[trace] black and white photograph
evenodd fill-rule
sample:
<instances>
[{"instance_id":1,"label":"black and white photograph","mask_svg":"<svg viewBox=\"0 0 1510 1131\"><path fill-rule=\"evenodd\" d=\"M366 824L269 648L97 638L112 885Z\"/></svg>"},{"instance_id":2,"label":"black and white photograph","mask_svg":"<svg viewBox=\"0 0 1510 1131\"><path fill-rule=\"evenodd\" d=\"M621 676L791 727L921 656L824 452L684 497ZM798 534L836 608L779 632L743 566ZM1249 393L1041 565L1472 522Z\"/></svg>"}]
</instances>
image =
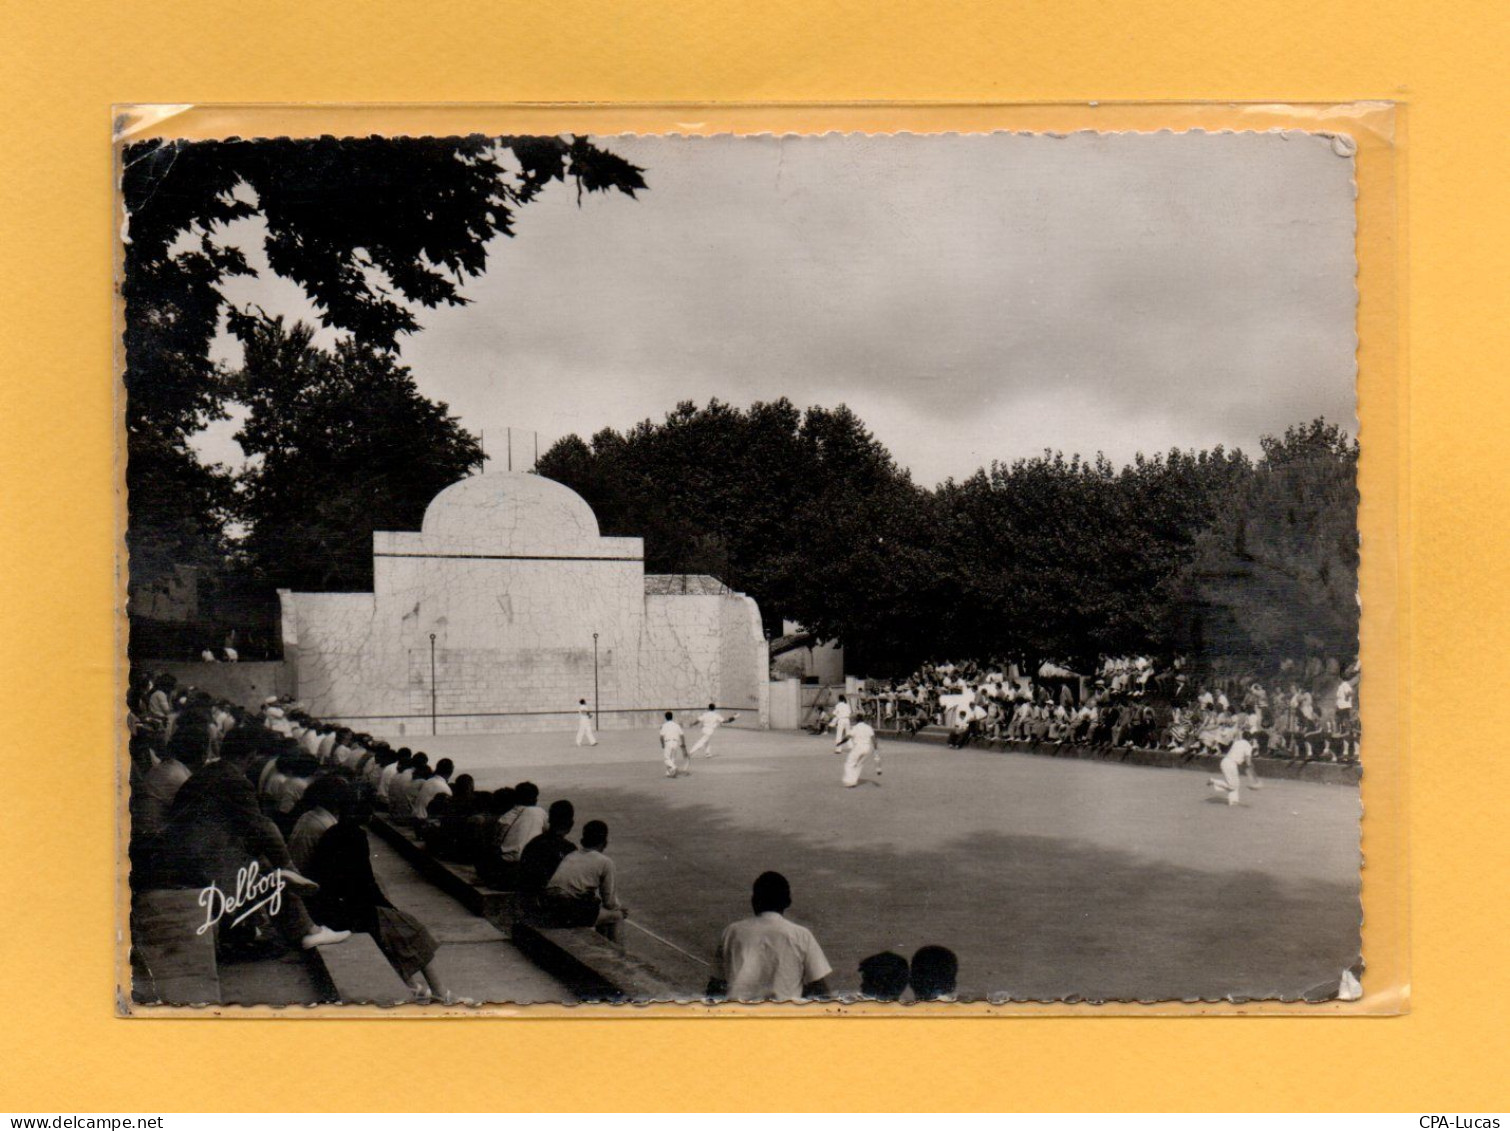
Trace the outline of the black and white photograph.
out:
<instances>
[{"instance_id":1,"label":"black and white photograph","mask_svg":"<svg viewBox=\"0 0 1510 1131\"><path fill-rule=\"evenodd\" d=\"M196 1006L440 1006L805 1003L818 1013L870 1003L1312 1003L1358 1000L1368 983L1361 938L1360 709L1355 144L1337 133L1267 132L261 137L131 141L118 148L123 630L120 843L128 1013Z\"/></svg>"}]
</instances>

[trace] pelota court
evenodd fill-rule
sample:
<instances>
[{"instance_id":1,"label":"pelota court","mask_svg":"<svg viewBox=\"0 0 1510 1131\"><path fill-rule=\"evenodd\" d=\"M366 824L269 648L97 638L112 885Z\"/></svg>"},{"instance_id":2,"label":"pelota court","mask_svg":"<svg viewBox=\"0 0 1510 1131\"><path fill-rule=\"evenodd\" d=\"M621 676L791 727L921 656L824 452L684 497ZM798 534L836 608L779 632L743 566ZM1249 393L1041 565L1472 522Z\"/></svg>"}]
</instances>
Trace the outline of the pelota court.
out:
<instances>
[{"instance_id":1,"label":"pelota court","mask_svg":"<svg viewBox=\"0 0 1510 1131\"><path fill-rule=\"evenodd\" d=\"M833 965L835 990L855 991L860 959L887 948L908 955L924 944L948 945L960 957L960 995L974 998L1132 1000L1296 997L1337 977L1360 953L1359 794L1355 786L1272 780L1231 808L1210 793L1203 773L971 749L962 751L882 736L883 784L844 790L831 738L728 727L717 734L717 759L695 761L692 777L665 778L654 729L606 730L596 748L576 748L569 729L550 734L401 736L396 741L452 759L485 790L527 779L541 786L542 805L563 797L575 804L578 830L589 819L607 820L622 895L636 925L705 962L724 924L748 914L750 883L764 869L786 873L795 894L790 917L812 928ZM638 929L626 933L631 950L674 958L683 980L699 981L702 969Z\"/></svg>"}]
</instances>

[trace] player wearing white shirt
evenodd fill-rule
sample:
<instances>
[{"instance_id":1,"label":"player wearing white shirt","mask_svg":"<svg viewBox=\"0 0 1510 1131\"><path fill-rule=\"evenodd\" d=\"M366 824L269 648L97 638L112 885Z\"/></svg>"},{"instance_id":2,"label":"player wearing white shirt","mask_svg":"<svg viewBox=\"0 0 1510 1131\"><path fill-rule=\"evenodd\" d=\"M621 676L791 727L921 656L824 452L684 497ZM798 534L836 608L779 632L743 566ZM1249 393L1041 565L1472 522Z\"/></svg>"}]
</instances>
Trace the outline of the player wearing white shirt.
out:
<instances>
[{"instance_id":1,"label":"player wearing white shirt","mask_svg":"<svg viewBox=\"0 0 1510 1131\"><path fill-rule=\"evenodd\" d=\"M1246 767L1250 789L1260 789L1253 760L1254 750L1245 733L1240 732L1228 748L1220 764L1221 777L1208 779L1211 788L1226 795L1227 805L1232 806L1239 804L1240 785L1239 768Z\"/></svg>"},{"instance_id":2,"label":"player wearing white shirt","mask_svg":"<svg viewBox=\"0 0 1510 1131\"><path fill-rule=\"evenodd\" d=\"M833 716L833 723L836 733L834 752L839 752L849 731L852 715L851 708L845 696L840 695L834 709Z\"/></svg>"},{"instance_id":3,"label":"player wearing white shirt","mask_svg":"<svg viewBox=\"0 0 1510 1131\"><path fill-rule=\"evenodd\" d=\"M584 743L589 746L597 746L597 741L593 729L592 711L587 705L585 699L580 699L578 709L579 723L576 735L575 744L580 747Z\"/></svg>"},{"instance_id":4,"label":"player wearing white shirt","mask_svg":"<svg viewBox=\"0 0 1510 1131\"><path fill-rule=\"evenodd\" d=\"M867 759L874 754L878 776L880 771L880 762L874 730L862 717L850 730L847 740L848 750L843 773L842 782L845 787L854 788L860 784L861 776Z\"/></svg>"},{"instance_id":5,"label":"player wearing white shirt","mask_svg":"<svg viewBox=\"0 0 1510 1131\"><path fill-rule=\"evenodd\" d=\"M666 710L664 723L660 729L660 740L668 778L674 778L680 773L690 774L690 759L687 753L683 728L675 721L673 712Z\"/></svg>"},{"instance_id":6,"label":"player wearing white shirt","mask_svg":"<svg viewBox=\"0 0 1510 1131\"><path fill-rule=\"evenodd\" d=\"M710 703L707 710L698 717L697 721L701 728L701 735L689 752L689 758L703 752L705 757L710 758L715 756L710 744L719 726L733 722L737 715L725 717L718 713L714 704Z\"/></svg>"}]
</instances>

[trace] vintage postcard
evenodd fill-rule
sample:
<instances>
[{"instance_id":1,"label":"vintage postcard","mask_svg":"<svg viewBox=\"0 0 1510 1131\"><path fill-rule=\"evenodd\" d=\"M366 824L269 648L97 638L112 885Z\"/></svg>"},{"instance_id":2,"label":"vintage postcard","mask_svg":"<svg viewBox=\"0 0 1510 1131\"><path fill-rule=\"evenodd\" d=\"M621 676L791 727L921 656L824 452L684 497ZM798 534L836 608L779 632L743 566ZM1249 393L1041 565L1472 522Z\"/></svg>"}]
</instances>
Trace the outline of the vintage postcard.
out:
<instances>
[{"instance_id":1,"label":"vintage postcard","mask_svg":"<svg viewBox=\"0 0 1510 1131\"><path fill-rule=\"evenodd\" d=\"M1360 727L1357 346L1354 144L1337 133L1285 132L283 137L130 141L119 146L129 679L123 679L130 750L121 868L129 877L130 1006L646 1002L1325 1002L1361 995Z\"/></svg>"}]
</instances>

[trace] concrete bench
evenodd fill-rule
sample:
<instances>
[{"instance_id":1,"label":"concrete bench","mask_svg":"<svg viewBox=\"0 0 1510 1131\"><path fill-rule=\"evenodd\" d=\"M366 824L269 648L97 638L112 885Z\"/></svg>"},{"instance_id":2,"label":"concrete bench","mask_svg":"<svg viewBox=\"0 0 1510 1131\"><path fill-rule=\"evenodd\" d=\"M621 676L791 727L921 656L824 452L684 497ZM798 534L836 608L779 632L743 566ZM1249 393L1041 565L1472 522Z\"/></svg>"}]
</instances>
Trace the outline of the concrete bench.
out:
<instances>
[{"instance_id":1,"label":"concrete bench","mask_svg":"<svg viewBox=\"0 0 1510 1131\"><path fill-rule=\"evenodd\" d=\"M216 929L195 933L205 923L205 909L198 904L198 892L191 890L161 890L136 893L133 897L130 917L133 967L140 975L133 989L133 998L141 1004L195 1005L221 1004L221 991L216 956Z\"/></svg>"},{"instance_id":2,"label":"concrete bench","mask_svg":"<svg viewBox=\"0 0 1510 1131\"><path fill-rule=\"evenodd\" d=\"M703 988L679 990L658 971L629 955L591 928L552 928L521 921L514 927L514 943L540 966L566 983L583 1001L636 1002L677 1000L696 995Z\"/></svg>"},{"instance_id":3,"label":"concrete bench","mask_svg":"<svg viewBox=\"0 0 1510 1131\"><path fill-rule=\"evenodd\" d=\"M589 928L550 928L529 922L525 916L527 901L520 893L495 890L479 883L473 867L442 860L429 851L410 828L374 816L369 826L425 877L477 915L496 925L535 963L564 982L584 1001L673 1000L699 992L703 985L677 990L674 979L705 981L705 972L677 969L671 974L626 952Z\"/></svg>"},{"instance_id":4,"label":"concrete bench","mask_svg":"<svg viewBox=\"0 0 1510 1131\"><path fill-rule=\"evenodd\" d=\"M346 941L328 946L313 948L305 953L308 961L329 985L335 1001L345 1004L373 1004L385 1006L411 1001L414 996L369 934L353 933Z\"/></svg>"},{"instance_id":5,"label":"concrete bench","mask_svg":"<svg viewBox=\"0 0 1510 1131\"><path fill-rule=\"evenodd\" d=\"M380 836L432 883L457 900L470 911L507 931L520 914L519 893L496 890L480 883L474 867L443 860L431 853L410 828L394 824L379 816L374 816L369 823L371 830Z\"/></svg>"}]
</instances>

